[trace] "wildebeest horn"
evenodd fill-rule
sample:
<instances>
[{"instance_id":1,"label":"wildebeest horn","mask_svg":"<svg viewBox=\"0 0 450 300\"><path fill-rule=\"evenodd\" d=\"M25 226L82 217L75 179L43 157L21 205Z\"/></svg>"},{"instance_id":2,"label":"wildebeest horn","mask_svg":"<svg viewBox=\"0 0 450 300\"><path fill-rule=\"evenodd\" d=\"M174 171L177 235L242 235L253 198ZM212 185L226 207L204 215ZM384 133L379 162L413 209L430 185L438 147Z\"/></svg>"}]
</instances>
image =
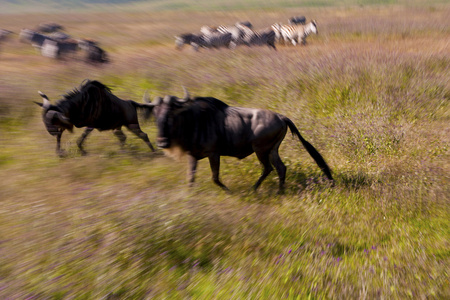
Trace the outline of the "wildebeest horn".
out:
<instances>
[{"instance_id":1,"label":"wildebeest horn","mask_svg":"<svg viewBox=\"0 0 450 300\"><path fill-rule=\"evenodd\" d=\"M186 87L183 86L184 94L184 100L187 101L190 99L190 96L188 91Z\"/></svg>"},{"instance_id":2,"label":"wildebeest horn","mask_svg":"<svg viewBox=\"0 0 450 300\"><path fill-rule=\"evenodd\" d=\"M150 103L149 98L148 90L146 90L143 96L143 101L146 103Z\"/></svg>"},{"instance_id":3,"label":"wildebeest horn","mask_svg":"<svg viewBox=\"0 0 450 300\"><path fill-rule=\"evenodd\" d=\"M69 128L73 126L70 122L68 118L63 115L59 112L54 110L50 110L45 114L45 118L48 120L53 120L52 122L54 123L55 118L57 120L56 124L65 125Z\"/></svg>"},{"instance_id":4,"label":"wildebeest horn","mask_svg":"<svg viewBox=\"0 0 450 300\"><path fill-rule=\"evenodd\" d=\"M41 96L43 99L43 103L42 105L43 109L48 109L50 106L50 102L47 96L40 91L37 92L41 95Z\"/></svg>"},{"instance_id":5,"label":"wildebeest horn","mask_svg":"<svg viewBox=\"0 0 450 300\"><path fill-rule=\"evenodd\" d=\"M179 99L178 97L178 102L184 103L190 100L190 96L188 90L187 91L186 87L182 86L182 87L184 91L184 97L183 99Z\"/></svg>"}]
</instances>

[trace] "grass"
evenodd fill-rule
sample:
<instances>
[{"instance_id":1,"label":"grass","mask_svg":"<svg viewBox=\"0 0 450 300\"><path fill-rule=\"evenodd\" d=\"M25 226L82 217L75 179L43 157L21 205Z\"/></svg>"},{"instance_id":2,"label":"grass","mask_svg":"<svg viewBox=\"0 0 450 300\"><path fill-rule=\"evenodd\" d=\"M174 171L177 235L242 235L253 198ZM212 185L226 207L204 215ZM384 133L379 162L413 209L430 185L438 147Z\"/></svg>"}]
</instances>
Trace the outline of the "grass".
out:
<instances>
[{"instance_id":1,"label":"grass","mask_svg":"<svg viewBox=\"0 0 450 300\"><path fill-rule=\"evenodd\" d=\"M97 38L110 54L113 63L103 66L90 66L77 57L59 61L43 58L15 37L2 44L0 56L0 177L0 298L5 299L265 299L449 298L449 135L450 63L448 47L450 6L389 6L300 9L307 17L317 18L320 35L309 37L307 47L279 46L277 52L264 48L240 48L194 52L191 48L175 51L172 37L182 31L198 31L203 24L231 24L238 20L250 20L258 29L286 19L293 13L288 9L239 11L185 12L80 12L56 14L10 14L1 17L13 32L49 20L63 24L72 35ZM337 183L331 187L298 141L288 134L280 149L281 156L288 168L285 195L277 195L277 175L271 174L256 193L249 190L260 174L260 165L254 155L243 160L222 157L221 178L233 192L227 195L211 182L208 162L200 160L195 187L189 188L186 183L187 163L149 152L145 144L127 131L128 141L123 151L112 133L94 131L85 143L88 156L81 157L75 142L82 131L63 135L63 145L69 156L61 160L55 154L55 140L43 128L39 107L31 102L40 100L37 90L45 92L53 102L86 78L97 79L109 85L118 96L139 101L147 88L152 97L167 94L182 95L182 84L194 95L214 96L232 105L273 109L289 117L329 163ZM152 122L143 122L143 129L154 143L157 130Z\"/></svg>"}]
</instances>

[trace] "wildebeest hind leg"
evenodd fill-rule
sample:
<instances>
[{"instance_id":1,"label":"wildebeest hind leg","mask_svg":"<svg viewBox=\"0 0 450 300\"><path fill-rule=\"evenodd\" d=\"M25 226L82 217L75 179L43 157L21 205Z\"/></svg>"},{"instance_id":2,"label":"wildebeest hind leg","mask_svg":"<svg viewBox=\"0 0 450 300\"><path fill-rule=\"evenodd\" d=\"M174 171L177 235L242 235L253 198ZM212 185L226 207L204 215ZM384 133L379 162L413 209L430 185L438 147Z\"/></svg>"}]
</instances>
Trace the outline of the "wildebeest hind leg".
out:
<instances>
[{"instance_id":1,"label":"wildebeest hind leg","mask_svg":"<svg viewBox=\"0 0 450 300\"><path fill-rule=\"evenodd\" d=\"M253 189L256 191L264 179L272 172L273 168L271 165L268 153L262 153L256 152L256 154L258 158L263 166L263 171L260 177L256 183L254 184Z\"/></svg>"},{"instance_id":2,"label":"wildebeest hind leg","mask_svg":"<svg viewBox=\"0 0 450 300\"><path fill-rule=\"evenodd\" d=\"M134 124L127 126L130 131L131 131L140 138L145 141L145 142L154 153L155 150L149 139L147 134L143 132L137 124Z\"/></svg>"},{"instance_id":3,"label":"wildebeest hind leg","mask_svg":"<svg viewBox=\"0 0 450 300\"><path fill-rule=\"evenodd\" d=\"M226 191L229 192L229 189L221 182L219 178L220 162L220 156L218 155L211 155L210 157L209 155L209 160L212 173L212 178L213 182L219 186Z\"/></svg>"},{"instance_id":4,"label":"wildebeest hind leg","mask_svg":"<svg viewBox=\"0 0 450 300\"><path fill-rule=\"evenodd\" d=\"M121 146L122 147L124 147L126 139L126 136L121 129L122 128L117 128L119 129L114 129L113 132L115 136L119 139Z\"/></svg>"},{"instance_id":5,"label":"wildebeest hind leg","mask_svg":"<svg viewBox=\"0 0 450 300\"><path fill-rule=\"evenodd\" d=\"M286 173L286 167L282 161L280 157L278 152L278 148L275 149L271 151L270 160L273 166L275 167L278 174L279 180L279 193L283 193Z\"/></svg>"},{"instance_id":6,"label":"wildebeest hind leg","mask_svg":"<svg viewBox=\"0 0 450 300\"><path fill-rule=\"evenodd\" d=\"M77 141L77 146L78 146L80 150L82 155L86 155L87 152L83 149L83 143L86 138L94 129L89 127L87 128L86 128L82 135L80 137Z\"/></svg>"}]
</instances>

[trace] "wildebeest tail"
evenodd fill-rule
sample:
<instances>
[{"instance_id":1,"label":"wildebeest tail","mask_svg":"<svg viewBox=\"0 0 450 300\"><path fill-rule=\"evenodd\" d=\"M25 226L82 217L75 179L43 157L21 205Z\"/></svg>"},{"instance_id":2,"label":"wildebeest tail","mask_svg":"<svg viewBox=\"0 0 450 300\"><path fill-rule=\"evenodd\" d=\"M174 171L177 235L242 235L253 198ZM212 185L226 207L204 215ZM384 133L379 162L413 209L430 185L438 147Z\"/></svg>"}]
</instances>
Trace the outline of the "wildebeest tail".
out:
<instances>
[{"instance_id":1,"label":"wildebeest tail","mask_svg":"<svg viewBox=\"0 0 450 300\"><path fill-rule=\"evenodd\" d=\"M284 116L284 120L293 134L297 135L302 144L313 158L322 171L324 172L328 179L333 180L330 169L323 158L317 150L307 141L303 138L295 125L289 118L285 117Z\"/></svg>"},{"instance_id":2,"label":"wildebeest tail","mask_svg":"<svg viewBox=\"0 0 450 300\"><path fill-rule=\"evenodd\" d=\"M150 105L146 103L140 103L133 101L131 101L131 102L135 108L139 108L144 110L144 112L143 116L145 120L147 120L149 119L154 106Z\"/></svg>"}]
</instances>

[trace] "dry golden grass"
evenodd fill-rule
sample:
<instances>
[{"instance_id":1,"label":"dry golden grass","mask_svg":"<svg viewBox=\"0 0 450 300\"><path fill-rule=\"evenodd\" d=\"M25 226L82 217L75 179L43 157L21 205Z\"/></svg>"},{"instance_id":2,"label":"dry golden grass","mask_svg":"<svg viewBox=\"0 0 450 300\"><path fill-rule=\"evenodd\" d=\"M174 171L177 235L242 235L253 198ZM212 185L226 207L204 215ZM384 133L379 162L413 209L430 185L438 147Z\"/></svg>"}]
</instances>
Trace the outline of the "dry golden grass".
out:
<instances>
[{"instance_id":1,"label":"dry golden grass","mask_svg":"<svg viewBox=\"0 0 450 300\"><path fill-rule=\"evenodd\" d=\"M276 299L330 298L341 299L368 298L449 298L449 179L450 21L450 5L416 7L390 6L201 12L179 12L123 11L1 15L0 27L15 31L49 21L63 24L70 35L97 39L109 53L112 63L101 66L86 65L81 55L57 61L39 56L29 45L20 43L17 35L0 46L0 254L0 299L98 299L109 296L114 299ZM229 196L211 183L208 161L200 161L196 185L190 189L185 183L186 165L159 154L150 154L144 143L128 133L127 147L123 152L111 132L95 132L86 140L87 157L81 157L75 143L82 130L63 135L63 146L70 154L63 160L54 154L55 140L44 130L39 109L32 101L41 101L36 91L43 90L53 102L86 78L97 79L112 87L119 97L139 101L147 88L152 96L181 93L183 84L195 95L213 96L233 105L273 109L293 119L306 139L324 155L336 178L336 187L331 187L320 179L320 171L297 141L287 136L279 151L288 168L286 195L277 195L277 178L272 174L255 194L249 190L261 171L255 156L240 160L222 158L221 179L234 191ZM232 24L239 20L250 20L257 29L282 21L299 12L318 21L319 35L309 37L307 47L279 46L276 52L265 47L194 51L188 47L175 51L173 35L199 30L201 25ZM154 142L157 128L149 121L142 126Z\"/></svg>"}]
</instances>

